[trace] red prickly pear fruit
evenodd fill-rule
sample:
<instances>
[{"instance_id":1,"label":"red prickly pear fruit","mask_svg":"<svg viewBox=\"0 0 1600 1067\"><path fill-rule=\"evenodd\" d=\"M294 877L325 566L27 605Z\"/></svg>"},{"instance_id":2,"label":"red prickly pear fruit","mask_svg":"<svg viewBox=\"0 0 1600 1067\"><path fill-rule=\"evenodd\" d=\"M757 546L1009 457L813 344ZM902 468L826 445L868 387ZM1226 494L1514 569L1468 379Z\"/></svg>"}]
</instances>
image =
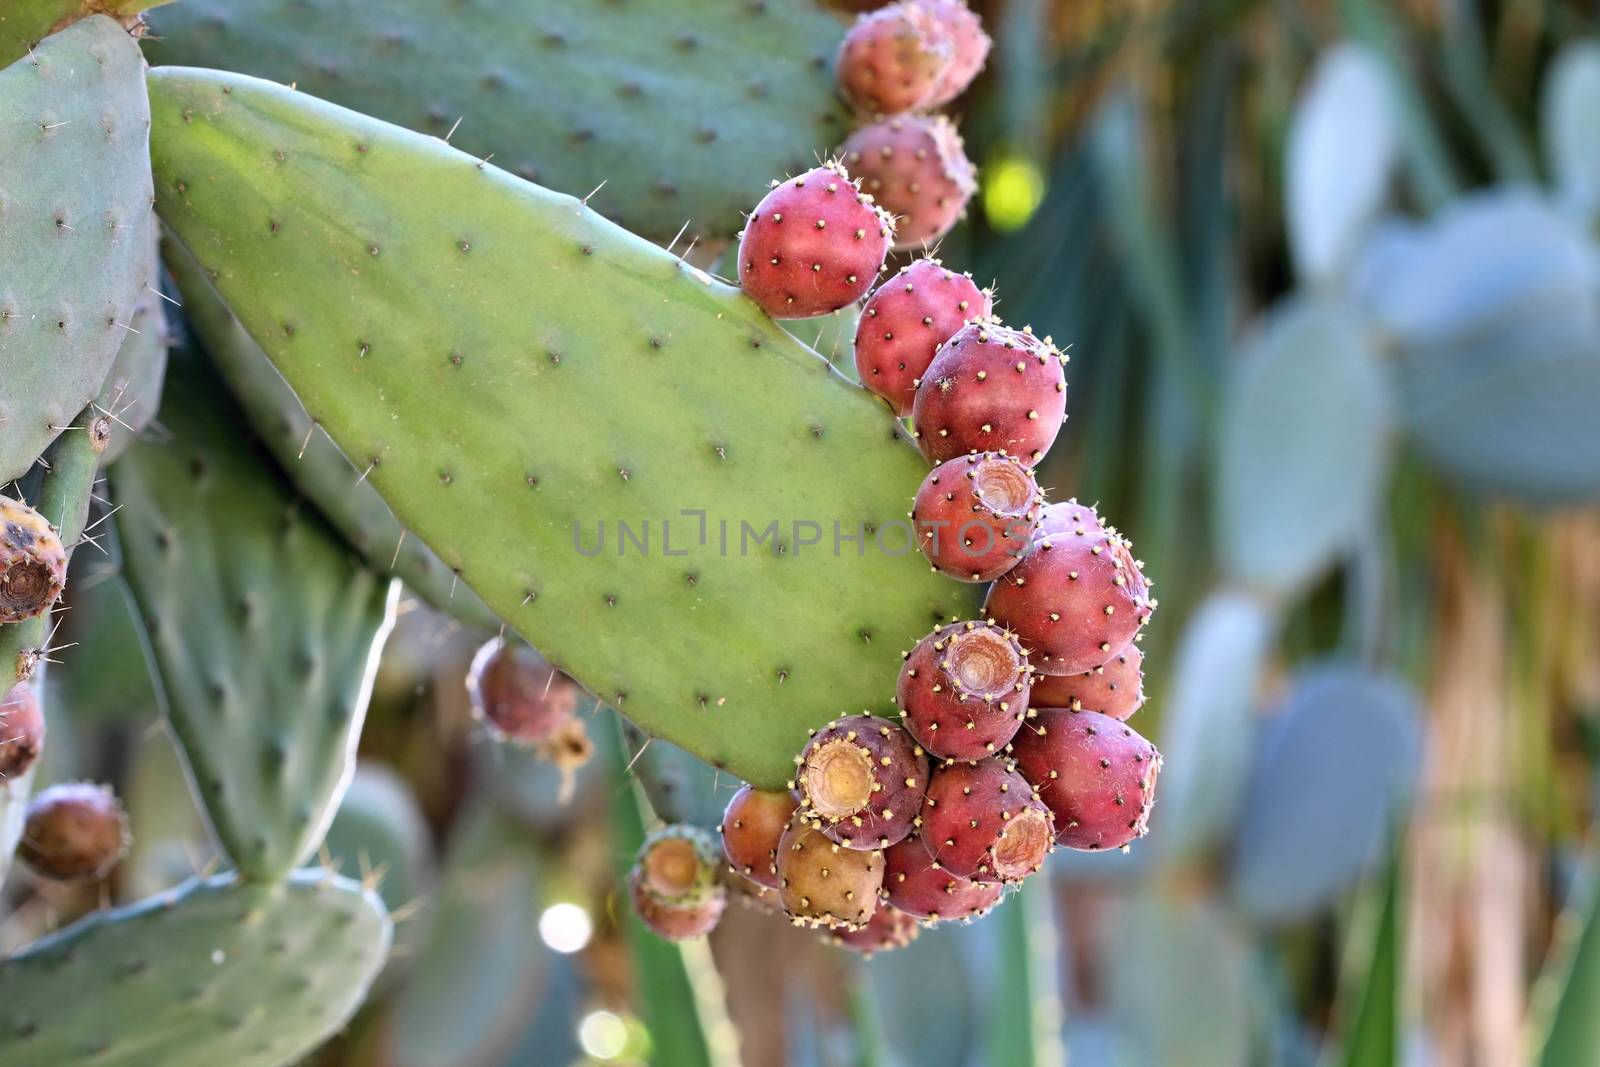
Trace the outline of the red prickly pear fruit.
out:
<instances>
[{"instance_id":1,"label":"red prickly pear fruit","mask_svg":"<svg viewBox=\"0 0 1600 1067\"><path fill-rule=\"evenodd\" d=\"M742 290L774 318L793 319L827 315L864 297L881 271L894 233L894 221L865 194L839 164L830 162L774 186L751 213L741 234L739 252L739 278Z\"/></svg>"},{"instance_id":2,"label":"red prickly pear fruit","mask_svg":"<svg viewBox=\"0 0 1600 1067\"><path fill-rule=\"evenodd\" d=\"M1111 528L1079 522L1064 531L1052 521L1049 510L1022 560L991 586L984 607L985 615L1016 633L1029 654L1035 669L1042 674L1076 675L1099 667L1132 642L1157 603L1149 597L1149 586L1127 540Z\"/></svg>"},{"instance_id":3,"label":"red prickly pear fruit","mask_svg":"<svg viewBox=\"0 0 1600 1067\"><path fill-rule=\"evenodd\" d=\"M966 324L943 346L920 380L913 406L913 421L919 448L935 464L970 453L1004 451L1031 468L1039 462L1054 442L1066 413L1065 357L1047 340L988 320Z\"/></svg>"},{"instance_id":4,"label":"red prickly pear fruit","mask_svg":"<svg viewBox=\"0 0 1600 1067\"><path fill-rule=\"evenodd\" d=\"M760 791L747 784L738 789L727 806L720 827L723 850L732 870L762 887L777 889L776 861L778 843L798 807L798 801L791 793Z\"/></svg>"},{"instance_id":5,"label":"red prickly pear fruit","mask_svg":"<svg viewBox=\"0 0 1600 1067\"><path fill-rule=\"evenodd\" d=\"M1040 869L1056 838L1051 812L1024 777L1000 759L991 758L975 763L951 763L934 772L923 808L921 833L925 847L942 866L957 876L984 883L1015 883Z\"/></svg>"},{"instance_id":6,"label":"red prickly pear fruit","mask_svg":"<svg viewBox=\"0 0 1600 1067\"><path fill-rule=\"evenodd\" d=\"M869 113L892 114L913 110L923 105L944 82L947 69L955 57L954 42L944 22L915 0L895 4L861 16L845 35L835 64L843 97L856 108Z\"/></svg>"},{"instance_id":7,"label":"red prickly pear fruit","mask_svg":"<svg viewBox=\"0 0 1600 1067\"><path fill-rule=\"evenodd\" d=\"M17 852L36 873L48 878L64 881L105 878L126 854L131 841L127 817L119 800L108 786L77 782L54 785L37 795L28 806L24 830Z\"/></svg>"},{"instance_id":8,"label":"red prickly pear fruit","mask_svg":"<svg viewBox=\"0 0 1600 1067\"><path fill-rule=\"evenodd\" d=\"M1163 758L1154 746L1124 723L1095 711L1042 710L1013 744L1018 768L1054 813L1057 843L1076 850L1117 849L1144 835Z\"/></svg>"},{"instance_id":9,"label":"red prickly pear fruit","mask_svg":"<svg viewBox=\"0 0 1600 1067\"><path fill-rule=\"evenodd\" d=\"M920 486L911 513L922 551L936 570L960 581L979 582L992 581L1018 564L1038 524L1044 500L1031 470L1013 457L999 451L958 456L935 467Z\"/></svg>"},{"instance_id":10,"label":"red prickly pear fruit","mask_svg":"<svg viewBox=\"0 0 1600 1067\"><path fill-rule=\"evenodd\" d=\"M780 902L784 910L797 926L860 928L873 916L882 884L884 864L882 851L864 851L847 848L829 839L805 812L798 812L780 841L778 862Z\"/></svg>"},{"instance_id":11,"label":"red prickly pear fruit","mask_svg":"<svg viewBox=\"0 0 1600 1067\"><path fill-rule=\"evenodd\" d=\"M718 875L722 864L721 849L711 834L695 826L675 824L657 829L645 839L637 853L633 870L645 891L655 900L671 906L688 906L725 895Z\"/></svg>"},{"instance_id":12,"label":"red prickly pear fruit","mask_svg":"<svg viewBox=\"0 0 1600 1067\"><path fill-rule=\"evenodd\" d=\"M794 787L798 790L803 814L812 819L829 839L853 850L878 850L902 840L912 832L928 780L930 763L925 752L901 726L882 718L864 714L840 718L814 734L800 756Z\"/></svg>"},{"instance_id":13,"label":"red prickly pear fruit","mask_svg":"<svg viewBox=\"0 0 1600 1067\"><path fill-rule=\"evenodd\" d=\"M46 733L46 725L33 687L27 682L19 682L0 701L0 781L21 775L34 765L43 749Z\"/></svg>"},{"instance_id":14,"label":"red prickly pear fruit","mask_svg":"<svg viewBox=\"0 0 1600 1067\"><path fill-rule=\"evenodd\" d=\"M877 953L905 947L919 935L920 928L915 918L880 901L870 920L859 930L834 930L827 934L828 939L839 946L855 952L869 959Z\"/></svg>"},{"instance_id":15,"label":"red prickly pear fruit","mask_svg":"<svg viewBox=\"0 0 1600 1067\"><path fill-rule=\"evenodd\" d=\"M907 653L897 683L896 698L906 730L925 750L943 759L977 761L1001 752L1019 730L1029 703L1032 671L1021 645L1011 634L989 623L968 621L936 629Z\"/></svg>"},{"instance_id":16,"label":"red prickly pear fruit","mask_svg":"<svg viewBox=\"0 0 1600 1067\"><path fill-rule=\"evenodd\" d=\"M549 742L575 718L579 691L575 682L526 644L495 637L483 645L475 655L466 680L473 710L498 740L533 745Z\"/></svg>"},{"instance_id":17,"label":"red prickly pear fruit","mask_svg":"<svg viewBox=\"0 0 1600 1067\"><path fill-rule=\"evenodd\" d=\"M933 858L921 837L908 839L885 851L884 901L895 909L928 922L969 921L986 913L999 902L1004 892L1002 884L976 882L954 875Z\"/></svg>"},{"instance_id":18,"label":"red prickly pear fruit","mask_svg":"<svg viewBox=\"0 0 1600 1067\"><path fill-rule=\"evenodd\" d=\"M898 251L920 250L947 234L961 217L976 188L975 170L954 125L943 115L898 115L859 128L849 135L842 148L845 165L861 182L863 191L876 199L896 220L893 248Z\"/></svg>"},{"instance_id":19,"label":"red prickly pear fruit","mask_svg":"<svg viewBox=\"0 0 1600 1067\"><path fill-rule=\"evenodd\" d=\"M0 624L16 623L41 615L51 608L63 591L66 575L67 555L57 533L39 512L18 501L0 495Z\"/></svg>"},{"instance_id":20,"label":"red prickly pear fruit","mask_svg":"<svg viewBox=\"0 0 1600 1067\"><path fill-rule=\"evenodd\" d=\"M964 0L921 0L922 6L939 22L951 41L953 52L929 98L922 105L928 108L936 108L950 102L967 89L983 68L992 43L978 16L968 8Z\"/></svg>"},{"instance_id":21,"label":"red prickly pear fruit","mask_svg":"<svg viewBox=\"0 0 1600 1067\"><path fill-rule=\"evenodd\" d=\"M725 896L708 897L696 903L676 906L664 902L651 893L641 872L636 868L628 878L631 899L636 913L645 926L659 936L672 941L681 941L707 935L717 924L726 908Z\"/></svg>"},{"instance_id":22,"label":"red prickly pear fruit","mask_svg":"<svg viewBox=\"0 0 1600 1067\"><path fill-rule=\"evenodd\" d=\"M978 287L968 274L957 274L944 268L938 260L924 258L911 263L875 290L864 305L855 336L855 356L858 375L865 388L886 400L900 418L911 415L917 384L943 344L968 321L990 317L993 307L992 292Z\"/></svg>"},{"instance_id":23,"label":"red prickly pear fruit","mask_svg":"<svg viewBox=\"0 0 1600 1067\"><path fill-rule=\"evenodd\" d=\"M1115 654L1105 663L1085 673L1067 676L1036 674L1029 705L1038 708L1064 708L1076 711L1092 710L1119 720L1126 720L1141 707L1144 701L1142 668L1143 654L1135 641Z\"/></svg>"}]
</instances>

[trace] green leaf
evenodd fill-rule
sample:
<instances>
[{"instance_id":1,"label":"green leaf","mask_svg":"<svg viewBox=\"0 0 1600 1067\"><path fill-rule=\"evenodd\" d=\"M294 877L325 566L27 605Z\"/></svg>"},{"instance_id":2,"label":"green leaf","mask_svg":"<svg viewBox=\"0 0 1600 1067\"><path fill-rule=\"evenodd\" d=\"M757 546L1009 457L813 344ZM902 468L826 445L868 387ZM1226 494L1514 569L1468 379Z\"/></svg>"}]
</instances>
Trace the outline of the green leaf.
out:
<instances>
[{"instance_id":1,"label":"green leaf","mask_svg":"<svg viewBox=\"0 0 1600 1067\"><path fill-rule=\"evenodd\" d=\"M1370 888L1364 896L1352 941L1362 939L1358 964L1348 969L1340 988L1339 1010L1349 1013L1341 1030L1339 1063L1346 1067L1397 1067L1402 1062L1400 1044L1404 989L1404 940L1401 935L1401 918L1403 881L1399 863L1394 862L1380 884Z\"/></svg>"}]
</instances>

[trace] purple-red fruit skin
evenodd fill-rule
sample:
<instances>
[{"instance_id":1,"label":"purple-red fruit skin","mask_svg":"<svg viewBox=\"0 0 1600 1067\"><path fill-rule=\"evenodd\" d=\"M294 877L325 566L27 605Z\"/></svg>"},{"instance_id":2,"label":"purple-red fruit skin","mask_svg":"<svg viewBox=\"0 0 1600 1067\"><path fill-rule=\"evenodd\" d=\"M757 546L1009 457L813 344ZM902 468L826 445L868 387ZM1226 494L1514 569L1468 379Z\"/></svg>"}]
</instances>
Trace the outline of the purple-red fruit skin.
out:
<instances>
[{"instance_id":1,"label":"purple-red fruit skin","mask_svg":"<svg viewBox=\"0 0 1600 1067\"><path fill-rule=\"evenodd\" d=\"M914 917L880 901L872 916L864 926L857 930L842 929L831 931L828 936L836 944L869 958L876 953L904 947L914 940L920 931L919 925Z\"/></svg>"},{"instance_id":2,"label":"purple-red fruit skin","mask_svg":"<svg viewBox=\"0 0 1600 1067\"><path fill-rule=\"evenodd\" d=\"M776 869L778 843L798 807L798 800L789 792L758 791L748 784L741 787L728 802L720 828L724 852L733 870L761 886L776 890L779 884Z\"/></svg>"},{"instance_id":3,"label":"purple-red fruit skin","mask_svg":"<svg viewBox=\"0 0 1600 1067\"><path fill-rule=\"evenodd\" d=\"M538 744L549 740L575 719L579 693L576 683L529 646L495 637L482 646L474 657L467 679L472 708L498 739L523 744Z\"/></svg>"},{"instance_id":4,"label":"purple-red fruit skin","mask_svg":"<svg viewBox=\"0 0 1600 1067\"><path fill-rule=\"evenodd\" d=\"M982 70L991 46L991 41L976 14L971 11L963 0L920 0L921 4L940 22L952 43L953 53L930 97L923 103L923 107L936 108L948 103L963 92Z\"/></svg>"},{"instance_id":5,"label":"purple-red fruit skin","mask_svg":"<svg viewBox=\"0 0 1600 1067\"><path fill-rule=\"evenodd\" d=\"M942 345L968 321L987 318L993 311L992 293L977 286L969 275L949 271L936 260L924 258L909 264L875 290L864 305L855 336L855 359L859 378L863 386L889 403L898 417L910 416L918 383Z\"/></svg>"},{"instance_id":6,"label":"purple-red fruit skin","mask_svg":"<svg viewBox=\"0 0 1600 1067\"><path fill-rule=\"evenodd\" d=\"M1029 704L1031 673L1026 655L1014 637L988 622L966 622L944 626L927 635L907 654L897 682L896 698L906 730L925 750L943 759L975 761L1002 751L1019 729Z\"/></svg>"},{"instance_id":7,"label":"purple-red fruit skin","mask_svg":"<svg viewBox=\"0 0 1600 1067\"><path fill-rule=\"evenodd\" d=\"M827 838L854 850L877 850L897 842L912 832L929 778L929 758L908 733L893 721L868 715L843 716L814 734L800 756L795 786L799 791L803 813L817 822Z\"/></svg>"},{"instance_id":8,"label":"purple-red fruit skin","mask_svg":"<svg viewBox=\"0 0 1600 1067\"><path fill-rule=\"evenodd\" d=\"M845 166L862 184L862 188L896 219L893 248L899 252L923 249L945 235L960 218L977 187L974 169L955 126L942 115L904 114L863 126L851 133L842 146Z\"/></svg>"},{"instance_id":9,"label":"purple-red fruit skin","mask_svg":"<svg viewBox=\"0 0 1600 1067\"><path fill-rule=\"evenodd\" d=\"M928 922L967 921L985 914L1001 899L1005 889L1000 883L980 883L956 876L935 861L923 840L919 837L905 840L885 851L884 900L894 908Z\"/></svg>"},{"instance_id":10,"label":"purple-red fruit skin","mask_svg":"<svg viewBox=\"0 0 1600 1067\"><path fill-rule=\"evenodd\" d=\"M630 873L628 881L631 899L636 913L644 925L659 936L672 941L681 941L706 935L717 925L725 909L727 899L722 895L709 896L692 904L678 906L667 903L654 896L646 887L640 870L636 869Z\"/></svg>"},{"instance_id":11,"label":"purple-red fruit skin","mask_svg":"<svg viewBox=\"0 0 1600 1067\"><path fill-rule=\"evenodd\" d=\"M125 855L130 843L128 821L119 799L109 787L89 783L75 782L54 785L37 795L28 806L25 825L17 852L36 873L61 881L105 878Z\"/></svg>"},{"instance_id":12,"label":"purple-red fruit skin","mask_svg":"<svg viewBox=\"0 0 1600 1067\"><path fill-rule=\"evenodd\" d=\"M1005 451L1029 467L1035 466L1053 444L1066 414L1066 389L1062 355L1047 341L991 321L968 323L944 344L923 376L913 404L913 421L919 447L930 462L939 463L973 452Z\"/></svg>"},{"instance_id":13,"label":"purple-red fruit skin","mask_svg":"<svg viewBox=\"0 0 1600 1067\"><path fill-rule=\"evenodd\" d=\"M859 300L871 288L882 269L894 231L894 221L857 188L850 176L838 164L825 164L774 186L751 213L740 239L738 267L741 289L773 317L783 319L808 318L830 313Z\"/></svg>"},{"instance_id":14,"label":"purple-red fruit skin","mask_svg":"<svg viewBox=\"0 0 1600 1067\"><path fill-rule=\"evenodd\" d=\"M28 682L18 682L0 701L0 780L16 777L26 772L37 760L43 749L46 735L46 724L33 686Z\"/></svg>"},{"instance_id":15,"label":"purple-red fruit skin","mask_svg":"<svg viewBox=\"0 0 1600 1067\"><path fill-rule=\"evenodd\" d=\"M919 488L911 514L922 552L936 570L959 581L990 582L1015 566L1025 551L1038 524L1044 498L1030 469L1013 457L999 452L986 452L949 459L932 470Z\"/></svg>"},{"instance_id":16,"label":"purple-red fruit skin","mask_svg":"<svg viewBox=\"0 0 1600 1067\"><path fill-rule=\"evenodd\" d=\"M1137 643L1131 643L1100 666L1076 675L1035 675L1030 701L1030 707L1097 711L1119 720L1126 720L1140 708L1144 701L1142 668L1143 656Z\"/></svg>"},{"instance_id":17,"label":"purple-red fruit skin","mask_svg":"<svg viewBox=\"0 0 1600 1067\"><path fill-rule=\"evenodd\" d=\"M922 107L946 81L946 71L955 58L955 46L945 19L936 16L925 5L914 1L894 4L859 18L847 33L841 45L836 65L841 91L846 100L860 110L871 113L894 114Z\"/></svg>"},{"instance_id":18,"label":"purple-red fruit skin","mask_svg":"<svg viewBox=\"0 0 1600 1067\"><path fill-rule=\"evenodd\" d=\"M974 763L952 763L935 771L923 809L921 835L926 848L941 865L958 876L985 883L1012 883L1040 869L1055 839L1051 810L1035 795L1032 784L1006 763L993 758Z\"/></svg>"},{"instance_id":19,"label":"purple-red fruit skin","mask_svg":"<svg viewBox=\"0 0 1600 1067\"><path fill-rule=\"evenodd\" d=\"M1152 744L1122 722L1094 711L1041 710L1013 744L1018 768L1054 813L1057 843L1069 848L1093 851L1119 848L1145 834L1163 758Z\"/></svg>"}]
</instances>

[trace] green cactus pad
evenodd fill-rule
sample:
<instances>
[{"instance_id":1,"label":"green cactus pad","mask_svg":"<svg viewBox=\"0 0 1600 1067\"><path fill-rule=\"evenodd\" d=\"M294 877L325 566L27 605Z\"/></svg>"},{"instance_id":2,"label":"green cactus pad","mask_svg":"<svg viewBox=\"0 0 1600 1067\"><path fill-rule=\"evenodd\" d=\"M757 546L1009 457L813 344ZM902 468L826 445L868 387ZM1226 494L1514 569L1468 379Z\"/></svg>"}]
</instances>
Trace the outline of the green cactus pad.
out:
<instances>
[{"instance_id":1,"label":"green cactus pad","mask_svg":"<svg viewBox=\"0 0 1600 1067\"><path fill-rule=\"evenodd\" d=\"M254 885L226 877L196 882L128 908L98 912L0 964L0 1067L274 1067L297 1062L341 1027L359 1005L388 952L392 927L379 898L356 883L319 871L301 871L282 884Z\"/></svg>"},{"instance_id":2,"label":"green cactus pad","mask_svg":"<svg viewBox=\"0 0 1600 1067\"><path fill-rule=\"evenodd\" d=\"M147 46L153 63L222 67L294 85L311 94L440 138L534 182L580 197L605 184L590 202L597 211L651 237L669 239L689 223L690 233L732 236L771 178L805 170L848 133L848 114L839 100L829 64L843 34L843 24L807 0L628 0L523 0L515 5L399 0L379 4L329 0L187 0L151 18L156 33Z\"/></svg>"},{"instance_id":3,"label":"green cactus pad","mask_svg":"<svg viewBox=\"0 0 1600 1067\"><path fill-rule=\"evenodd\" d=\"M159 408L170 340L164 298L153 284L160 272L158 256L153 242L146 274L153 282L140 292L129 321L133 331L126 336L93 407L110 422L110 437L101 458L102 467L119 458L154 418Z\"/></svg>"},{"instance_id":4,"label":"green cactus pad","mask_svg":"<svg viewBox=\"0 0 1600 1067\"><path fill-rule=\"evenodd\" d=\"M150 275L153 223L147 143L149 116L139 49L119 23L97 15L43 40L32 52L0 71L0 383L0 485L20 476L98 392L126 338L140 294L156 280Z\"/></svg>"},{"instance_id":5,"label":"green cactus pad","mask_svg":"<svg viewBox=\"0 0 1600 1067\"><path fill-rule=\"evenodd\" d=\"M160 417L169 437L136 444L111 470L126 571L146 625L165 694L167 714L190 770L194 785L220 842L240 869L253 878L274 879L305 859L318 844L346 786L377 660L394 609L384 581L358 565L337 535L297 499L278 473L241 432L242 420L199 355L177 348Z\"/></svg>"},{"instance_id":6,"label":"green cactus pad","mask_svg":"<svg viewBox=\"0 0 1600 1067\"><path fill-rule=\"evenodd\" d=\"M314 426L299 399L221 299L189 254L174 241L165 247L169 270L182 292L186 320L259 436L297 488L339 530L373 570L400 578L418 596L465 623L490 630L499 629L500 621L419 538L406 533L382 497L320 428Z\"/></svg>"},{"instance_id":7,"label":"green cactus pad","mask_svg":"<svg viewBox=\"0 0 1600 1067\"><path fill-rule=\"evenodd\" d=\"M169 0L7 0L0 8L0 68L8 65L25 56L47 37L79 20L98 14L107 15L131 24L143 10Z\"/></svg>"},{"instance_id":8,"label":"green cactus pad","mask_svg":"<svg viewBox=\"0 0 1600 1067\"><path fill-rule=\"evenodd\" d=\"M844 381L740 294L604 220L576 200L529 185L442 144L268 83L216 72L169 68L151 72L159 211L317 419L417 535L548 658L642 726L768 789L783 784L810 728L863 707L890 714L900 655L934 622L974 611L973 591L935 575L916 551L906 512L926 467L880 404ZM618 552L619 520L650 531L650 549ZM595 553L598 522L605 521L605 546Z\"/></svg>"}]
</instances>

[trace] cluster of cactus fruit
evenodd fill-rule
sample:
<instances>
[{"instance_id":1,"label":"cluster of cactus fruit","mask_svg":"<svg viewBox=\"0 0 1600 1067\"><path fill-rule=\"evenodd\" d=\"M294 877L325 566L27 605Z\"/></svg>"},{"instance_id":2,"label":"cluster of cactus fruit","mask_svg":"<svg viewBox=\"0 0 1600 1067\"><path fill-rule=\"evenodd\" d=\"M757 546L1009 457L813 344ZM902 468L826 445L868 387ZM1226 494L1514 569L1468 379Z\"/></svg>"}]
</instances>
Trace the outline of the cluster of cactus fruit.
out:
<instances>
[{"instance_id":1,"label":"cluster of cactus fruit","mask_svg":"<svg viewBox=\"0 0 1600 1067\"><path fill-rule=\"evenodd\" d=\"M894 694L900 721L867 713L847 715L810 734L785 792L740 787L722 818L720 855L711 836L690 826L670 825L645 840L630 877L632 899L643 922L673 940L706 934L723 914L727 888L864 954L906 944L921 924L973 920L997 905L1006 889L1040 870L1055 845L1090 851L1122 848L1145 833L1162 756L1124 721L1143 704L1140 631L1156 605L1130 543L1085 504L1048 502L1033 473L1066 420L1065 354L1029 329L1011 329L993 315L993 294L930 257L917 258L873 289L891 251L925 247L952 226L971 186L945 172L889 179L895 166L941 168L960 147L948 127L914 112L952 99L979 70L988 42L975 16L960 2L908 0L862 15L845 39L837 64L842 92L860 110L903 113L856 131L840 159L777 183L749 216L738 247L739 280L745 292L776 319L813 318L864 300L854 342L859 382L910 424L930 470L909 512L919 547L935 571L964 583L991 583L981 617L940 624L905 654Z\"/></svg>"}]
</instances>

